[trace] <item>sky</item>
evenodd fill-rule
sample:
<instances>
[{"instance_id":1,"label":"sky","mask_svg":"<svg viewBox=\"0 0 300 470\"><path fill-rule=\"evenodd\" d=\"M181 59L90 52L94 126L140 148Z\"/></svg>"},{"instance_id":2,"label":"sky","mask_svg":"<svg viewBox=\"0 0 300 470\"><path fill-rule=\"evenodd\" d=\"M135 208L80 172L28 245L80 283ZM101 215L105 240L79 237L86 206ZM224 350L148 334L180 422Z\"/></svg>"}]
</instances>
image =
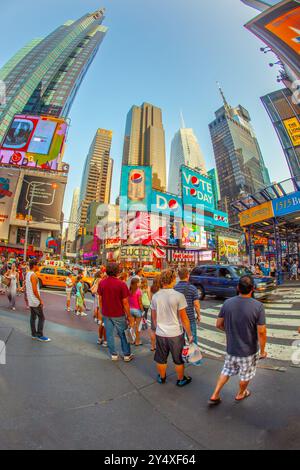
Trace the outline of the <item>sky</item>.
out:
<instances>
[{"instance_id":1,"label":"sky","mask_svg":"<svg viewBox=\"0 0 300 470\"><path fill-rule=\"evenodd\" d=\"M268 63L276 60L272 54L263 54L259 49L264 44L242 26L258 13L238 0L42 0L1 0L1 36L8 39L0 51L0 68L19 49L35 37L44 37L68 19L76 19L103 6L106 8L106 17L103 23L109 30L81 87L71 110L71 125L64 159L71 167L64 205L65 220L69 217L73 191L80 184L85 159L96 130L100 127L114 131L111 157L115 160L111 202L118 196L126 115L132 105L149 102L161 108L166 137L167 169L169 162L171 140L181 125L180 114L182 109L186 126L193 128L204 153L208 169L215 165L208 125L214 118L214 112L223 105L216 83L220 82L230 104L234 106L241 104L249 110L262 152L272 181L281 181L290 175L279 141L268 116L261 102L260 97L281 87L276 80L276 67L270 68Z\"/></svg>"}]
</instances>

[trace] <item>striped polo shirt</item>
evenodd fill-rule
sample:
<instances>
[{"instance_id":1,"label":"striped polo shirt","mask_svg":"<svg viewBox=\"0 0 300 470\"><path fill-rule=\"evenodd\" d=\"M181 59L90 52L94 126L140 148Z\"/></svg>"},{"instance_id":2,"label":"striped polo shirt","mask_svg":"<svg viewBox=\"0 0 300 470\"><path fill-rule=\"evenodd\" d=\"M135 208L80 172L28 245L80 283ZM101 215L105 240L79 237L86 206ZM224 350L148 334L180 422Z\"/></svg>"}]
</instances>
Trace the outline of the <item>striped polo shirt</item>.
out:
<instances>
[{"instance_id":1,"label":"striped polo shirt","mask_svg":"<svg viewBox=\"0 0 300 470\"><path fill-rule=\"evenodd\" d=\"M196 320L195 316L194 301L196 300L200 300L197 288L188 282L184 281L180 281L175 287L174 289L184 295L186 299L188 305L186 310L189 318L190 322L195 322Z\"/></svg>"}]
</instances>

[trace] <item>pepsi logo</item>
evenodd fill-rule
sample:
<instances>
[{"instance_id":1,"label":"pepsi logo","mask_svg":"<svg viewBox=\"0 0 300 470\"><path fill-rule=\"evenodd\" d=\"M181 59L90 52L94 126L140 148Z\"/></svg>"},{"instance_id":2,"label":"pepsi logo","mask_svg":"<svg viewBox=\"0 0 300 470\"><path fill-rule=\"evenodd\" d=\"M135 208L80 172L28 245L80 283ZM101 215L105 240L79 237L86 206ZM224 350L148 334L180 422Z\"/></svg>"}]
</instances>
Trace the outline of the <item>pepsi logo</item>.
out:
<instances>
[{"instance_id":1,"label":"pepsi logo","mask_svg":"<svg viewBox=\"0 0 300 470\"><path fill-rule=\"evenodd\" d=\"M18 164L22 159L22 154L19 152L14 152L11 158L11 163Z\"/></svg>"},{"instance_id":2,"label":"pepsi logo","mask_svg":"<svg viewBox=\"0 0 300 470\"><path fill-rule=\"evenodd\" d=\"M191 178L191 182L193 186L198 187L199 187L200 183L200 179L196 176L192 176Z\"/></svg>"},{"instance_id":3,"label":"pepsi logo","mask_svg":"<svg viewBox=\"0 0 300 470\"><path fill-rule=\"evenodd\" d=\"M176 199L171 199L168 203L169 208L172 210L176 210L179 206L178 201L174 200Z\"/></svg>"},{"instance_id":4,"label":"pepsi logo","mask_svg":"<svg viewBox=\"0 0 300 470\"><path fill-rule=\"evenodd\" d=\"M137 172L131 175L131 182L135 184L138 184L142 182L143 180L143 174L139 172Z\"/></svg>"},{"instance_id":5,"label":"pepsi logo","mask_svg":"<svg viewBox=\"0 0 300 470\"><path fill-rule=\"evenodd\" d=\"M190 193L192 197L196 197L197 195L197 193L196 189L192 188L190 191Z\"/></svg>"}]
</instances>

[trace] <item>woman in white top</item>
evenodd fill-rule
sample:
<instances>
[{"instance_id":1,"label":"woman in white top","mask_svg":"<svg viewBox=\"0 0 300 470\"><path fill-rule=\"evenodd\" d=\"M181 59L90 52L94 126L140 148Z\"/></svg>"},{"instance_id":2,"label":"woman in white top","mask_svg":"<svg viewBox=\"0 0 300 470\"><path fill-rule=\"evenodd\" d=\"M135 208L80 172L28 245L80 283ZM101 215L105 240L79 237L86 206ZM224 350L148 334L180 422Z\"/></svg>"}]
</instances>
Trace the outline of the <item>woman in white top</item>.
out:
<instances>
[{"instance_id":1,"label":"woman in white top","mask_svg":"<svg viewBox=\"0 0 300 470\"><path fill-rule=\"evenodd\" d=\"M9 280L9 285L7 290L7 294L9 302L9 306L12 310L16 310L15 306L16 304L16 298L18 290L20 290L19 274L16 268L16 264L14 262L6 273L5 278Z\"/></svg>"},{"instance_id":2,"label":"woman in white top","mask_svg":"<svg viewBox=\"0 0 300 470\"><path fill-rule=\"evenodd\" d=\"M71 297L73 286L72 273L70 272L66 278L66 296L67 298L66 311L69 312L71 311L70 306L71 308Z\"/></svg>"}]
</instances>

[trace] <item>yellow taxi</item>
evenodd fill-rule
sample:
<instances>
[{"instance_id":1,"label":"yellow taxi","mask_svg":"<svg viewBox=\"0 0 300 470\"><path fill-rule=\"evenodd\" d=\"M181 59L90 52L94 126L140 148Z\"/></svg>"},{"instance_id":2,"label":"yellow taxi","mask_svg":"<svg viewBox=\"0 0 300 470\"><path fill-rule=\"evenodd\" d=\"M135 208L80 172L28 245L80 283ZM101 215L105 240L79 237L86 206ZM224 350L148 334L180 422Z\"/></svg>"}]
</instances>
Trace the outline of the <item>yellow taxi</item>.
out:
<instances>
[{"instance_id":1,"label":"yellow taxi","mask_svg":"<svg viewBox=\"0 0 300 470\"><path fill-rule=\"evenodd\" d=\"M66 285L66 278L71 272L72 276L72 280L75 284L77 277L69 270L63 266L59 266L45 265L40 267L39 271L37 272L37 276L39 280L39 284L41 288L44 287L49 287L65 289ZM83 277L84 289L85 292L89 291L93 283L94 279L89 277Z\"/></svg>"},{"instance_id":2,"label":"yellow taxi","mask_svg":"<svg viewBox=\"0 0 300 470\"><path fill-rule=\"evenodd\" d=\"M143 269L143 277L152 279L157 277L160 276L161 272L159 269L155 268L152 266L144 266Z\"/></svg>"}]
</instances>

